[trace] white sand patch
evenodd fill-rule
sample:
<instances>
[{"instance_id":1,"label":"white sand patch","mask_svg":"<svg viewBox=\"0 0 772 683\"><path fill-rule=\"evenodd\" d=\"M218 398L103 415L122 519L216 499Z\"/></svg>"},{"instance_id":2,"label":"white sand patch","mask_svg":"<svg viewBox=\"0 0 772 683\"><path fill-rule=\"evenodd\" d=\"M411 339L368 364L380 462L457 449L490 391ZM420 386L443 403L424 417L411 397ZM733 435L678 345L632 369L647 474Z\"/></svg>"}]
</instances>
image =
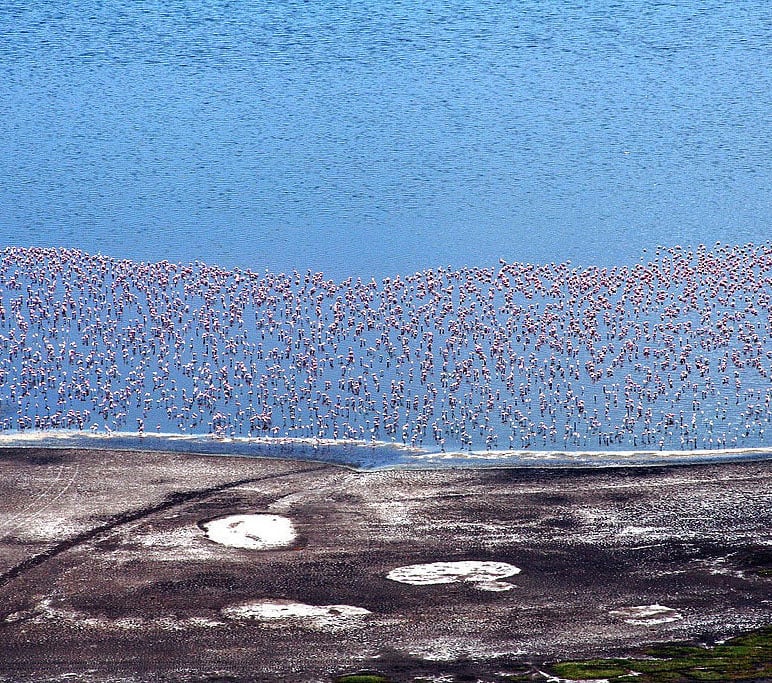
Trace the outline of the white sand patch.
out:
<instances>
[{"instance_id":1,"label":"white sand patch","mask_svg":"<svg viewBox=\"0 0 772 683\"><path fill-rule=\"evenodd\" d=\"M296 532L292 523L288 518L276 515L262 514L254 515L235 515L210 521L202 525L209 539L217 543L231 547L259 550L283 548L292 544L296 537Z\"/></svg>"},{"instance_id":2,"label":"white sand patch","mask_svg":"<svg viewBox=\"0 0 772 683\"><path fill-rule=\"evenodd\" d=\"M323 630L339 630L354 627L363 627L365 618L372 613L363 608L346 605L329 605L317 606L285 600L273 600L270 599L223 608L222 615L232 619L255 619L266 624L280 627L293 626Z\"/></svg>"},{"instance_id":3,"label":"white sand patch","mask_svg":"<svg viewBox=\"0 0 772 683\"><path fill-rule=\"evenodd\" d=\"M478 589L488 591L502 591L510 589L514 586L496 580L518 574L521 570L515 566L502 562L478 561L461 561L457 562L439 562L406 566L395 569L387 574L388 579L402 583L417 585L447 584L460 582L473 583Z\"/></svg>"},{"instance_id":4,"label":"white sand patch","mask_svg":"<svg viewBox=\"0 0 772 683\"><path fill-rule=\"evenodd\" d=\"M610 616L621 617L627 623L634 625L642 625L646 626L667 623L679 620L683 618L681 614L671 608L657 604L643 606L632 606L609 611Z\"/></svg>"}]
</instances>

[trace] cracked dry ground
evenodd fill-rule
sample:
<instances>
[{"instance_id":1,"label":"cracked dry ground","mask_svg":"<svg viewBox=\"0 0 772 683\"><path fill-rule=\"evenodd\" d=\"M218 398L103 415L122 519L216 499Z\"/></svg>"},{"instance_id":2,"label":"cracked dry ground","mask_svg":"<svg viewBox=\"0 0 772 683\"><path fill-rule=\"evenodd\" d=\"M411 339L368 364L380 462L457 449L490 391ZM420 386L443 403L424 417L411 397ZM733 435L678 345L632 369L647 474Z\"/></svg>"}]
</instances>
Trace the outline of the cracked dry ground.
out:
<instances>
[{"instance_id":1,"label":"cracked dry ground","mask_svg":"<svg viewBox=\"0 0 772 683\"><path fill-rule=\"evenodd\" d=\"M328 681L342 673L373 667L399 681L472 667L477 675L494 677L516 661L621 654L643 643L724 638L770 622L769 531L772 526L769 462L648 468L576 470L518 469L359 472L320 463L159 453L70 450L8 449L0 452L0 681L74 680L171 680ZM291 520L297 536L285 547L262 550L229 547L212 541L201 526L214 518L261 513ZM509 563L522 571L506 579L512 590L484 591L472 581L414 585L388 580L391 570L416 563L459 562ZM667 619L625 619L648 612L667 615Z\"/></svg>"}]
</instances>

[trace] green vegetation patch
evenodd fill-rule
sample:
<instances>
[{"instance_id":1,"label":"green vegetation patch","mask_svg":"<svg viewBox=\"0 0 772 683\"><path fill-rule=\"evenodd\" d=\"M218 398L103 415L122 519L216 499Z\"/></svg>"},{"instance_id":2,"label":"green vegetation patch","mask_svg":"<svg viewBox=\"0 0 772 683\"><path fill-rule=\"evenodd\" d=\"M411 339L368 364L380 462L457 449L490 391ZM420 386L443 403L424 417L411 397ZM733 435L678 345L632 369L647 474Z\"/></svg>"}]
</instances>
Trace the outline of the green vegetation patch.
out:
<instances>
[{"instance_id":1,"label":"green vegetation patch","mask_svg":"<svg viewBox=\"0 0 772 683\"><path fill-rule=\"evenodd\" d=\"M684 683L700 681L751 681L772 678L772 626L733 639L711 648L677 644L669 644L648 648L644 652L647 658L611 659L560 662L550 666L551 672L560 677L577 680L596 679L608 679L609 683L630 683L631 679L638 683Z\"/></svg>"},{"instance_id":2,"label":"green vegetation patch","mask_svg":"<svg viewBox=\"0 0 772 683\"><path fill-rule=\"evenodd\" d=\"M734 638L714 647L703 647L680 643L671 643L644 648L640 657L621 659L599 659L566 661L539 668L556 677L577 681L598 679L616 683L695 683L716 681L721 683L772 681L772 625ZM370 670L337 677L333 683L394 683L392 679ZM519 673L499 674L496 680L505 680L511 683L531 683L545 679L529 662L521 665L529 668ZM414 683L426 681L422 676L417 675L410 679ZM452 680L468 680L455 675Z\"/></svg>"},{"instance_id":3,"label":"green vegetation patch","mask_svg":"<svg viewBox=\"0 0 772 683\"><path fill-rule=\"evenodd\" d=\"M630 671L624 660L607 660L591 660L580 662L566 662L554 665L552 668L560 677L578 680L612 678L629 675Z\"/></svg>"}]
</instances>

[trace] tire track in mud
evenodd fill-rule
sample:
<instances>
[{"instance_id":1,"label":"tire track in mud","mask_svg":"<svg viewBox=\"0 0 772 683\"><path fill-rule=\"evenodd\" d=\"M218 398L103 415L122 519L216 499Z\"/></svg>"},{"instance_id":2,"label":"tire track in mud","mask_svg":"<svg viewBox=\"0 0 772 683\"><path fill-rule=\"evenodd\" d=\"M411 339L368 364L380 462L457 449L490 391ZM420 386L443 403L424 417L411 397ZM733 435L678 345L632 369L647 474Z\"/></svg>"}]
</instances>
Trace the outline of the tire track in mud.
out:
<instances>
[{"instance_id":1,"label":"tire track in mud","mask_svg":"<svg viewBox=\"0 0 772 683\"><path fill-rule=\"evenodd\" d=\"M68 466L59 463L58 467L50 466L47 469L47 473L56 470L56 474L52 481L25 506L3 522L0 522L0 537L7 535L14 531L20 524L24 522L25 518L35 507L41 500L45 500L49 493L53 491Z\"/></svg>"},{"instance_id":2,"label":"tire track in mud","mask_svg":"<svg viewBox=\"0 0 772 683\"><path fill-rule=\"evenodd\" d=\"M206 488L189 491L175 492L165 497L161 502L135 510L125 512L114 516L107 522L82 532L62 541L45 551L26 559L0 575L0 588L34 568L38 567L57 556L118 527L136 521L153 514L165 511L180 505L204 499L220 492L247 484L316 472L329 469L330 465L325 465L242 479Z\"/></svg>"},{"instance_id":3,"label":"tire track in mud","mask_svg":"<svg viewBox=\"0 0 772 683\"><path fill-rule=\"evenodd\" d=\"M8 536L15 531L23 526L28 524L64 496L76 480L80 469L77 463L72 467L61 465L59 471L55 479L46 490L37 495L33 501L15 515L3 525L0 525L0 538ZM49 497L45 497L56 488L56 484L61 477L62 473L69 468L72 474L64 485L58 490L56 494ZM36 508L35 505L42 500L42 504ZM9 529L7 524L11 524Z\"/></svg>"}]
</instances>

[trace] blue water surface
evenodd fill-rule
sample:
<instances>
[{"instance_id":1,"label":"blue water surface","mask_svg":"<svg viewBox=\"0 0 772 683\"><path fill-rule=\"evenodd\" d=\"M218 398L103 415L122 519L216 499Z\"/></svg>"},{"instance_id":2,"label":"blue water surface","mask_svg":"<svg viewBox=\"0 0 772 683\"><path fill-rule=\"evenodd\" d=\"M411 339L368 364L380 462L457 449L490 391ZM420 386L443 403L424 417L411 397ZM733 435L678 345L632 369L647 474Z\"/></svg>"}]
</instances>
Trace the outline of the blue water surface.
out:
<instances>
[{"instance_id":1,"label":"blue water surface","mask_svg":"<svg viewBox=\"0 0 772 683\"><path fill-rule=\"evenodd\" d=\"M659 243L761 242L769 237L772 121L772 12L764 2L439 2L401 1L158 2L75 0L68 3L0 1L0 244L73 247L134 260L194 261L276 271L312 268L337 279L350 275L382 277L440 265L493 265L500 259L539 262L573 260L576 265L630 263Z\"/></svg>"}]
</instances>

